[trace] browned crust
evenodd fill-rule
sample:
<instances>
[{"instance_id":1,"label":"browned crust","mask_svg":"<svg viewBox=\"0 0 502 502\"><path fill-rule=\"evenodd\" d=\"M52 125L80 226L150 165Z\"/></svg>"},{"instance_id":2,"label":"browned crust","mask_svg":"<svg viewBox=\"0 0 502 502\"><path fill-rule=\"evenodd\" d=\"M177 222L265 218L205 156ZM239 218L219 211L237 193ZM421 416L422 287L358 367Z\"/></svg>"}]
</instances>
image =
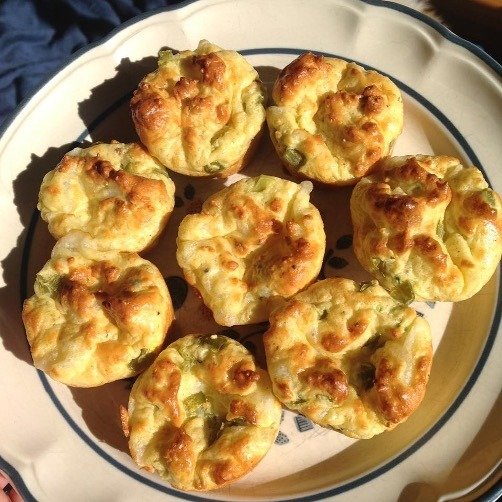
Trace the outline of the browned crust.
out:
<instances>
[{"instance_id":1,"label":"browned crust","mask_svg":"<svg viewBox=\"0 0 502 502\"><path fill-rule=\"evenodd\" d=\"M198 55L194 55L192 58L192 64L198 68L202 76L202 82L219 90L222 90L224 86L224 80L223 82L226 67L225 63L214 53L208 53L210 54Z\"/></svg>"},{"instance_id":2,"label":"browned crust","mask_svg":"<svg viewBox=\"0 0 502 502\"><path fill-rule=\"evenodd\" d=\"M404 386L398 383L397 376L400 370L400 362L392 362L386 358L382 358L376 372L375 385L375 389L377 396L378 409L390 424L397 424L401 422L414 412L424 397L429 376L432 359L432 353L422 357L416 362L414 376L413 380L409 386Z\"/></svg>"},{"instance_id":3,"label":"browned crust","mask_svg":"<svg viewBox=\"0 0 502 502\"><path fill-rule=\"evenodd\" d=\"M384 156L389 154L402 126L402 104L398 89L387 78L372 71L366 71L353 63L309 53L305 53L285 67L278 76L273 88L273 99L278 108L271 109L267 114L272 141L286 170L298 179L309 179L325 186L353 186L363 176L371 172L376 162ZM298 119L285 119L287 124L282 130L289 139L281 139L281 107L297 114L303 114L315 123L315 132L304 129ZM291 147L301 152L306 158L303 165L297 167L290 165L284 155L285 143L296 145ZM300 97L306 88L312 91L300 106ZM304 132L292 140L291 128ZM321 87L318 82L325 84Z\"/></svg>"},{"instance_id":4,"label":"browned crust","mask_svg":"<svg viewBox=\"0 0 502 502\"><path fill-rule=\"evenodd\" d=\"M55 254L41 272L41 278L37 280L36 294L24 302L22 316L35 365L59 381L75 387L91 387L134 375L144 369L144 364L136 363L136 357L144 358L153 357L159 350L174 315L168 292L161 275L153 265L132 253L99 252L91 258L82 256L77 253L68 255L56 249ZM54 282L50 291L44 288L44 277L50 277ZM144 313L153 313L155 319L153 324ZM54 320L54 326L49 325L48 320Z\"/></svg>"},{"instance_id":5,"label":"browned crust","mask_svg":"<svg viewBox=\"0 0 502 502\"><path fill-rule=\"evenodd\" d=\"M363 267L375 275L389 291L396 288L396 280L409 282L417 299L440 301L459 301L471 297L485 284L497 266L502 250L502 223L499 196L489 189L481 173L475 168L462 166L459 160L452 157L418 155L385 159L378 163L373 175L359 184L354 190L351 202L351 210L354 227L354 250Z\"/></svg>"},{"instance_id":6,"label":"browned crust","mask_svg":"<svg viewBox=\"0 0 502 502\"><path fill-rule=\"evenodd\" d=\"M288 99L295 95L298 91L298 89L306 85L314 83L324 72L328 71L330 67L323 56L318 55L308 52L303 54L286 66L281 72L274 85L273 91L274 101L279 102L283 99Z\"/></svg>"},{"instance_id":7,"label":"browned crust","mask_svg":"<svg viewBox=\"0 0 502 502\"><path fill-rule=\"evenodd\" d=\"M134 93L130 103L132 117L137 133L150 152L168 168L187 176L224 178L241 170L249 160L256 143L255 139L264 117L264 109L259 100L263 88L254 69L237 53L223 50L206 42L201 44L195 51L183 51L170 62L159 59L159 69L145 76ZM244 116L239 113L238 121L232 122L232 102L240 98L234 93L241 92L244 87L253 86L251 95L242 94ZM209 160L214 149L213 140L223 131L224 137L217 145L219 156L212 165ZM226 145L232 144L232 148L226 149ZM172 148L166 149L168 143Z\"/></svg>"},{"instance_id":8,"label":"browned crust","mask_svg":"<svg viewBox=\"0 0 502 502\"><path fill-rule=\"evenodd\" d=\"M144 130L153 132L158 131L162 131L167 121L167 112L164 100L160 94L153 90L151 85L143 81L134 93L130 102L130 106L132 114L132 119L136 126L136 130L142 141L148 143L148 137L143 132Z\"/></svg>"},{"instance_id":9,"label":"browned crust","mask_svg":"<svg viewBox=\"0 0 502 502\"><path fill-rule=\"evenodd\" d=\"M138 378L131 392L129 403L128 425L130 429L129 444L133 458L140 466L157 472L178 489L202 491L216 489L234 481L246 474L260 461L273 442L279 425L281 412L280 405L271 392L266 372L256 367L252 356L243 346L234 340L220 335L189 335L171 344L145 373ZM198 382L203 382L204 388L202 393Z\"/></svg>"},{"instance_id":10,"label":"browned crust","mask_svg":"<svg viewBox=\"0 0 502 502\"><path fill-rule=\"evenodd\" d=\"M106 147L111 147L119 142L112 141L110 145L96 143L87 148L82 149L80 154L66 154L54 170L52 177L45 179L41 189L39 205L42 211L42 216L49 224L49 229L53 236L58 239L72 230L79 230L89 233L98 240L101 249L123 249L129 251L143 252L153 247L164 230L172 212L165 209L174 207L173 197L169 190L174 188L171 181L166 182L146 174L125 171L105 158L107 154ZM57 209L49 210L46 201L61 196L62 201L70 197L69 193L61 194L68 176L78 178L89 200L87 211L89 218L74 215L60 203L55 205ZM153 168L160 166L140 144L132 143L124 146L123 155L139 163L145 162ZM121 194L106 196L97 202L93 200L96 192L109 186L115 186ZM138 234L138 239L136 244L130 235ZM75 174L66 174L72 169ZM105 148L100 151L100 144Z\"/></svg>"},{"instance_id":11,"label":"browned crust","mask_svg":"<svg viewBox=\"0 0 502 502\"><path fill-rule=\"evenodd\" d=\"M320 371L316 369L309 369L302 376L308 386L311 387L316 388L329 394L331 398L333 398L336 403L342 403L347 398L348 392L348 385L347 378L344 372L334 366L327 371Z\"/></svg>"}]
</instances>

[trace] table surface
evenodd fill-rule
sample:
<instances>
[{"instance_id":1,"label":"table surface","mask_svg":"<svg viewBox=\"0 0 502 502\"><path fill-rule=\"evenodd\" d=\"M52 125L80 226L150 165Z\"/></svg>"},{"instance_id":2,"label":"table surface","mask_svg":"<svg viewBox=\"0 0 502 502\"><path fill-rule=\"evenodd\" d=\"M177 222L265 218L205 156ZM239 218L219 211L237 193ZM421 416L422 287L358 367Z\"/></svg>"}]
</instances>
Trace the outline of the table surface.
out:
<instances>
[{"instance_id":1,"label":"table surface","mask_svg":"<svg viewBox=\"0 0 502 502\"><path fill-rule=\"evenodd\" d=\"M490 55L500 63L502 63L502 0L429 0L427 3L441 19L443 23L459 36L480 46Z\"/></svg>"}]
</instances>

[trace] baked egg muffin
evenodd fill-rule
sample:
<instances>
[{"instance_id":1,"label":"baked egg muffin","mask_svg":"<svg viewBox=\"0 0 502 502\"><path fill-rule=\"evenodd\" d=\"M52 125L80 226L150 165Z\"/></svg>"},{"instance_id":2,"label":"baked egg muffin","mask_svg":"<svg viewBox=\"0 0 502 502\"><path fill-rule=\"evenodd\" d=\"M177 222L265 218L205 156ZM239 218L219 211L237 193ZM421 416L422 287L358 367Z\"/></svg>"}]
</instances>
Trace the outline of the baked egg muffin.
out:
<instances>
[{"instance_id":1,"label":"baked egg muffin","mask_svg":"<svg viewBox=\"0 0 502 502\"><path fill-rule=\"evenodd\" d=\"M160 350L174 316L168 289L160 272L152 263L139 257L136 253L98 250L95 242L82 232L72 232L57 242L52 252L51 258L37 275L34 287L35 294L24 302L22 316L35 367L42 370L54 379L71 386L80 387L93 387L138 374L151 363Z\"/></svg>"},{"instance_id":2,"label":"baked egg muffin","mask_svg":"<svg viewBox=\"0 0 502 502\"><path fill-rule=\"evenodd\" d=\"M143 78L131 101L132 118L139 136L150 152L168 168L184 175L199 176L226 177L240 170L248 160L257 144L265 119L265 92L255 69L237 52L223 49L202 39L195 51L186 50L175 54L170 50L160 50L158 61L158 69Z\"/></svg>"},{"instance_id":3,"label":"baked egg muffin","mask_svg":"<svg viewBox=\"0 0 502 502\"><path fill-rule=\"evenodd\" d=\"M102 250L119 249L123 251L139 252L153 246L165 226L174 207L174 185L163 166L138 144L124 144L113 141L111 144L99 143L86 148L76 148L66 154L56 168L45 175L40 189L38 207L42 217L48 224L50 232L57 240L73 230L81 230L91 235Z\"/></svg>"},{"instance_id":4,"label":"baked egg muffin","mask_svg":"<svg viewBox=\"0 0 502 502\"><path fill-rule=\"evenodd\" d=\"M158 474L176 488L182 490L210 490L219 488L232 482L249 472L265 455L276 438L281 418L281 405L273 395L268 374L256 365L252 356L239 342L221 335L188 335L174 342L160 354L151 367L137 379L131 391L127 413L124 408L122 415L124 431L129 438L129 447L133 460L142 468Z\"/></svg>"},{"instance_id":5,"label":"baked egg muffin","mask_svg":"<svg viewBox=\"0 0 502 502\"><path fill-rule=\"evenodd\" d=\"M322 219L318 211L308 200L312 186L311 182L296 183L268 175L262 175L254 178L243 179L209 197L203 205L200 213L187 215L180 224L177 241L177 260L184 273L186 280L199 291L206 306L211 309L217 323L224 326L242 325L266 321L272 309L286 297L293 295L314 280L320 271L325 248L325 236Z\"/></svg>"},{"instance_id":6,"label":"baked egg muffin","mask_svg":"<svg viewBox=\"0 0 502 502\"><path fill-rule=\"evenodd\" d=\"M397 302L375 281L359 284L347 279L335 278L320 281L295 296L271 314L270 327L264 335L264 341L268 370L272 380L274 393L285 406L302 414L321 426L331 428L353 438L369 438L402 423L414 412L424 397L432 360L432 345L429 324L411 308Z\"/></svg>"},{"instance_id":7,"label":"baked egg muffin","mask_svg":"<svg viewBox=\"0 0 502 502\"><path fill-rule=\"evenodd\" d=\"M390 79L374 71L368 71L354 63L306 52L284 68L275 82L272 95L275 106L267 108L267 121L272 141L283 164L293 175L331 185L350 185L366 174L379 159L389 154L394 142L401 132L403 125L403 105L400 91Z\"/></svg>"},{"instance_id":8,"label":"baked egg muffin","mask_svg":"<svg viewBox=\"0 0 502 502\"><path fill-rule=\"evenodd\" d=\"M493 274L501 258L502 246L502 228L501 203L499 195L490 189L480 170L474 167L463 167L458 159L452 157L417 155L384 159L372 176L362 179L354 188L350 205L354 231L353 246L359 262L395 297L403 301L421 300L442 301L460 301L471 297L485 285Z\"/></svg>"}]
</instances>

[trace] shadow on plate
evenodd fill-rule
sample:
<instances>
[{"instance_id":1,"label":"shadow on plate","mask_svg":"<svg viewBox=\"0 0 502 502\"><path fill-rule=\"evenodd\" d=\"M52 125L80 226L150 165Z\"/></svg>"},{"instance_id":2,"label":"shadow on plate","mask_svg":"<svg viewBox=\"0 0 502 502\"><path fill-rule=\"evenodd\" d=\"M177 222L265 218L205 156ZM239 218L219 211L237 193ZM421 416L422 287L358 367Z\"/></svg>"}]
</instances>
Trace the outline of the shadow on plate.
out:
<instances>
[{"instance_id":1,"label":"shadow on plate","mask_svg":"<svg viewBox=\"0 0 502 502\"><path fill-rule=\"evenodd\" d=\"M123 380L110 383L99 387L87 388L70 388L75 404L81 408L82 412L82 418L92 434L98 441L103 442L112 447L123 452L128 453L127 440L122 430L120 415L120 406L127 408L129 392L135 378Z\"/></svg>"},{"instance_id":2,"label":"shadow on plate","mask_svg":"<svg viewBox=\"0 0 502 502\"><path fill-rule=\"evenodd\" d=\"M157 57L149 56L137 61L132 62L127 58L123 58L115 69L116 73L113 77L106 80L92 89L89 97L78 104L78 113L85 125L93 141L109 142L114 139L124 143L137 142L138 138L133 125L129 108L129 101L140 80L147 74L156 69L157 65Z\"/></svg>"},{"instance_id":3,"label":"shadow on plate","mask_svg":"<svg viewBox=\"0 0 502 502\"><path fill-rule=\"evenodd\" d=\"M47 225L40 218L36 208L39 189L44 175L56 166L65 153L77 146L86 146L87 142L81 143L73 142L51 147L41 156L32 154L30 162L13 182L14 199L23 229L17 239L16 245L2 262L5 285L0 291L0 303L2 307L0 314L0 333L5 349L11 352L20 360L33 364L21 319L22 297L31 295L33 290L34 275L49 258L54 240L42 237L43 247L35 236L38 225ZM109 141L114 138L124 141L138 141L129 115L128 98L143 76L154 69L156 65L156 57L146 57L134 63L125 57L116 68L117 74L93 89L89 98L78 104L79 114L94 141ZM111 103L110 96L116 96L119 89L125 90L122 98ZM26 248L27 240L33 239L30 249ZM38 269L33 270L33 261L39 265ZM127 105L120 108L121 100ZM114 120L104 120L110 115ZM36 248L36 253L31 252ZM21 283L26 279L26 284ZM113 113L116 109L119 113Z\"/></svg>"},{"instance_id":4,"label":"shadow on plate","mask_svg":"<svg viewBox=\"0 0 502 502\"><path fill-rule=\"evenodd\" d=\"M257 66L255 68L259 75L260 79L265 86L267 91L268 105L274 104L272 102L272 89L273 85L277 78L281 70L279 68L271 66Z\"/></svg>"},{"instance_id":5,"label":"shadow on plate","mask_svg":"<svg viewBox=\"0 0 502 502\"><path fill-rule=\"evenodd\" d=\"M88 388L69 387L75 403L81 410L81 415L89 430L95 439L123 452L128 453L127 440L122 429L120 414L121 405L127 409L130 391L137 377L131 377L106 384L101 386ZM179 337L179 330L175 320L169 329L162 349L174 340Z\"/></svg>"},{"instance_id":6,"label":"shadow on plate","mask_svg":"<svg viewBox=\"0 0 502 502\"><path fill-rule=\"evenodd\" d=\"M39 218L36 208L39 188L45 174L55 167L65 153L74 147L75 143L69 143L56 147L51 147L41 156L32 155L30 163L26 167L13 182L14 199L23 229L17 239L17 244L2 262L4 287L0 288L0 303L2 307L0 314L0 333L5 349L13 353L17 358L30 364L32 361L21 318L21 310L24 293L29 296L32 291L34 276L29 276L30 249L26 248L28 239L32 237ZM43 263L49 258L51 249L37 246L37 254L44 258ZM22 284L23 278L27 278L27 284Z\"/></svg>"}]
</instances>

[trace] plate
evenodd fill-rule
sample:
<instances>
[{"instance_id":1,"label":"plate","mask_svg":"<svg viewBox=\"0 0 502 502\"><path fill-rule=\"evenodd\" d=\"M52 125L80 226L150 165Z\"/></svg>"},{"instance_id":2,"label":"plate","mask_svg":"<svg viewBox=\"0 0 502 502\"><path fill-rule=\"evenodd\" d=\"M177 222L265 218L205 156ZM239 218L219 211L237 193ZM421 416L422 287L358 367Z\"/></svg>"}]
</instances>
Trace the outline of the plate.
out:
<instances>
[{"instance_id":1,"label":"plate","mask_svg":"<svg viewBox=\"0 0 502 502\"><path fill-rule=\"evenodd\" d=\"M105 40L80 53L24 103L4 131L0 143L0 206L3 219L0 243L3 277L0 288L0 374L2 381L0 468L12 476L26 500L233 500L316 500L330 497L339 500L444 500L493 485L501 453L500 390L502 379L502 336L500 332L500 270L473 299L459 303L422 303L415 306L432 325L435 354L429 387L423 404L405 424L370 440L356 441L313 425L309 420L285 410L279 435L271 450L254 471L228 488L205 494L180 493L157 477L137 469L128 455L125 440L120 431L118 406L126 403L131 381L124 380L93 389L73 389L53 381L33 367L20 318L21 301L31 293L35 274L47 260L54 243L35 207L42 175L53 168L67 150L84 141L137 140L129 115L128 99L142 76L155 67L155 57L159 47L194 48L201 37L241 52L256 67L268 88L281 68L306 49L348 59L390 76L402 89L405 107L405 126L393 154L451 154L482 168L495 190L502 191L501 96L500 67L484 53L421 14L397 4L373 0L267 1L203 0L139 17L124 25ZM174 259L174 244L179 220L224 183L216 180L194 180L175 174L176 208L167 230L156 248L145 256L159 265L174 296L177 320L175 335L224 330L208 319L195 295L187 288ZM352 253L348 202L350 188L315 190L313 200L322 213L328 235L327 252L321 275L367 279ZM252 164L242 174L246 176L262 172L286 177L269 142L265 137ZM262 360L261 338L265 325L225 331L250 346Z\"/></svg>"}]
</instances>

